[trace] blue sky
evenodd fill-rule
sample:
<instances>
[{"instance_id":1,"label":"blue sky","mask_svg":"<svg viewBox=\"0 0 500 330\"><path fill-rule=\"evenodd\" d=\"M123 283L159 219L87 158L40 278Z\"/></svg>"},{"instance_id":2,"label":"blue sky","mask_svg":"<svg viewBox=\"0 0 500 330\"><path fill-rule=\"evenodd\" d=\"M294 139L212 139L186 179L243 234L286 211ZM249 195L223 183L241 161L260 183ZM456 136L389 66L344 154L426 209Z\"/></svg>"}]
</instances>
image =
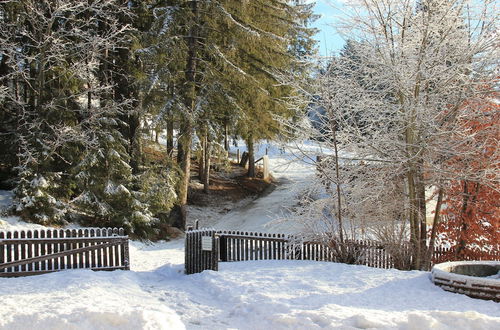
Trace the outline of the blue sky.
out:
<instances>
[{"instance_id":1,"label":"blue sky","mask_svg":"<svg viewBox=\"0 0 500 330\"><path fill-rule=\"evenodd\" d=\"M319 29L319 33L314 38L319 41L319 56L327 56L339 51L344 46L344 40L339 36L331 25L335 21L335 17L341 14L338 9L334 8L334 6L340 7L342 2L341 0L316 0L315 13L321 15L321 18L316 21L313 26Z\"/></svg>"}]
</instances>

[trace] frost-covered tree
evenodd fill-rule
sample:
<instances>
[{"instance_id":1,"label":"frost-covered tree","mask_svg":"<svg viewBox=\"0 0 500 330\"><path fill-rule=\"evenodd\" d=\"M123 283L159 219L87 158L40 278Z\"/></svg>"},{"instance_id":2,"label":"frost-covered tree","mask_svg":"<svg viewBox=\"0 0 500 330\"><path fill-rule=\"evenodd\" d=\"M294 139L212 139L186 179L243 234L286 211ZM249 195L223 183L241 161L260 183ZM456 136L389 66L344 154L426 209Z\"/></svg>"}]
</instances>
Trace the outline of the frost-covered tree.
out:
<instances>
[{"instance_id":1,"label":"frost-covered tree","mask_svg":"<svg viewBox=\"0 0 500 330\"><path fill-rule=\"evenodd\" d=\"M122 134L124 125L122 120L130 110L131 98L116 97L116 70L110 63L110 54L127 44L127 37L132 30L119 19L130 15L129 8L117 2L101 1L84 2L80 1L9 1L2 3L2 11L9 14L10 24L2 24L0 32L9 45L2 50L12 74L9 80L19 82L9 89L9 109L16 109L17 127L16 131L19 181L16 188L16 211L28 220L45 224L60 224L67 220L92 218L91 222L96 225L126 225L133 231L151 218L146 205L141 205L132 190L132 179L128 162L130 158L127 151L129 144ZM12 8L23 8L14 12Z\"/></svg>"},{"instance_id":2,"label":"frost-covered tree","mask_svg":"<svg viewBox=\"0 0 500 330\"><path fill-rule=\"evenodd\" d=\"M79 145L83 144L90 145L95 142L86 135L85 129L89 123L97 118L102 110L92 111L91 95L100 92L107 87L94 84L92 72L96 67L95 54L106 47L108 43L118 39L123 28L115 26L112 34L105 36L97 36L95 32L98 22L97 17L115 9L114 5L99 0L89 5L80 1L7 1L0 4L7 23L0 26L0 33L7 46L2 48L2 55L11 74L3 83L11 85L4 106L6 111L13 111L16 124L15 147L18 160L19 183L16 190L18 211L32 221L46 222L60 222L67 211L67 206L64 201L71 196L73 187L67 173L73 162L78 159Z\"/></svg>"},{"instance_id":3,"label":"frost-covered tree","mask_svg":"<svg viewBox=\"0 0 500 330\"><path fill-rule=\"evenodd\" d=\"M414 247L413 268L427 268L427 227L426 218L428 207L426 192L443 189L446 182L455 178L448 161L456 155L464 152L462 148L473 135L458 123L460 118L478 115L462 107L464 100L473 96L477 97L488 92L475 87L490 82L493 87L499 72L494 60L498 58L498 8L495 2L433 0L423 1L386 0L382 1L354 1L346 5L346 18L338 27L345 36L357 42L351 45L355 51L356 57L342 57L331 64L330 69L321 79L318 102L326 109L325 124L329 129L321 137L330 148L336 151L331 161L325 163L322 178L331 185L336 201L341 201L334 211L351 221L363 215L366 221L387 217L409 222L410 240ZM461 175L473 179L478 173L463 167ZM340 230L351 223L340 224Z\"/></svg>"},{"instance_id":4,"label":"frost-covered tree","mask_svg":"<svg viewBox=\"0 0 500 330\"><path fill-rule=\"evenodd\" d=\"M70 202L73 213L79 222L88 225L112 227L125 227L129 233L141 237L148 237L151 232L156 219L149 209L148 199L142 198L143 192L135 186L132 168L129 164L130 155L127 151L127 141L122 135L119 129L118 115L107 110L94 125L91 129L96 145L84 150L80 161L72 167L70 173L75 179L75 191L76 195Z\"/></svg>"}]
</instances>

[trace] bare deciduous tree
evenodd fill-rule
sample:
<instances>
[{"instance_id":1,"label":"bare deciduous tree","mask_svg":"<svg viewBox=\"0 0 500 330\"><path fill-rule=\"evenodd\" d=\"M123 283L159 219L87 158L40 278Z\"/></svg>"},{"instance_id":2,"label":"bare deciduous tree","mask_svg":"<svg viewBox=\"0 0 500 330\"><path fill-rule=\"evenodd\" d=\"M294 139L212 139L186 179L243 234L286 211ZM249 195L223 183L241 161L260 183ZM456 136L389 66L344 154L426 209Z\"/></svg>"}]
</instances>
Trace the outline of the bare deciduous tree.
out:
<instances>
[{"instance_id":1,"label":"bare deciduous tree","mask_svg":"<svg viewBox=\"0 0 500 330\"><path fill-rule=\"evenodd\" d=\"M392 221L392 239L405 239L405 220L409 223L410 240L414 247L413 267L419 270L428 266L428 227L426 221L428 206L426 192L434 190L442 195L447 183L458 175L456 169L451 170L449 160L459 153L464 156L482 147L472 143L472 133L457 123L457 118L479 115L463 106L465 100L491 92L476 86L494 86L498 79L498 9L495 1L434 0L412 1L408 0L352 1L346 7L346 17L338 27L348 38L356 40L350 44L352 54L343 54L330 62L326 71L315 80L315 106L319 109L315 115L321 124L313 125L311 135L333 152L320 165L320 178L325 184L329 198L334 198L330 205L339 230L345 230L347 224L361 228L373 227L381 234L382 225ZM459 174L475 181L479 173L463 168ZM498 182L498 172L496 177L480 178L491 183ZM443 203L437 203L436 215Z\"/></svg>"}]
</instances>

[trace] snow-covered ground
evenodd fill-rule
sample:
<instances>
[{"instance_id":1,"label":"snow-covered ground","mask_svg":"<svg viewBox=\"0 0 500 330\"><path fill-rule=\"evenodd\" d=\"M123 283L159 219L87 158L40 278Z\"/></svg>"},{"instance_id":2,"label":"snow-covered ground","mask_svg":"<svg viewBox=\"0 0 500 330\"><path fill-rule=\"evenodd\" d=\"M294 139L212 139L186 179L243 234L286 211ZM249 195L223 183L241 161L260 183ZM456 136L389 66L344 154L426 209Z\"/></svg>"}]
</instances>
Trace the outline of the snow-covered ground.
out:
<instances>
[{"instance_id":1,"label":"snow-covered ground","mask_svg":"<svg viewBox=\"0 0 500 330\"><path fill-rule=\"evenodd\" d=\"M430 282L428 272L387 270L333 263L304 261L264 261L221 263L218 272L208 271L193 275L183 275L183 240L150 244L131 242L131 271L98 272L75 270L23 278L0 278L0 329L212 329L431 329L500 329L500 305L491 301L483 301L444 291ZM289 223L277 223L273 221L295 203L295 197L307 184L314 172L309 164L301 163L289 163L292 157L288 151L282 155L277 147L271 146L269 151L273 175L283 182L272 193L221 217L218 228L275 232L294 231ZM23 223L14 217L3 217L0 212L0 230L33 228L37 225ZM7 206L11 197L9 192L0 192L0 208ZM304 148L314 149L314 145L302 144ZM260 155L265 152L261 146Z\"/></svg>"},{"instance_id":2,"label":"snow-covered ground","mask_svg":"<svg viewBox=\"0 0 500 330\"><path fill-rule=\"evenodd\" d=\"M302 231L303 223L295 223L281 220L297 202L296 196L300 194L311 181L311 178L314 174L314 155L325 151L309 142L288 144L283 150L279 145L268 143L262 143L258 145L255 151L257 159L264 155L267 147L272 176L278 181L277 187L268 195L246 204L240 208L236 208L220 217L212 226L217 229L251 231L277 233L293 233ZM242 153L247 150L241 140L238 147L231 146L230 152L235 154L237 148Z\"/></svg>"},{"instance_id":3,"label":"snow-covered ground","mask_svg":"<svg viewBox=\"0 0 500 330\"><path fill-rule=\"evenodd\" d=\"M96 272L83 270L69 271L24 278L0 279L0 329L7 329L140 329L333 329L500 329L500 309L498 303L478 300L446 292L430 283L428 272L387 270L323 262L297 261L266 261L221 263L219 272L208 271L190 276L183 274L183 241L178 240L150 245L133 242L131 248L132 271Z\"/></svg>"}]
</instances>

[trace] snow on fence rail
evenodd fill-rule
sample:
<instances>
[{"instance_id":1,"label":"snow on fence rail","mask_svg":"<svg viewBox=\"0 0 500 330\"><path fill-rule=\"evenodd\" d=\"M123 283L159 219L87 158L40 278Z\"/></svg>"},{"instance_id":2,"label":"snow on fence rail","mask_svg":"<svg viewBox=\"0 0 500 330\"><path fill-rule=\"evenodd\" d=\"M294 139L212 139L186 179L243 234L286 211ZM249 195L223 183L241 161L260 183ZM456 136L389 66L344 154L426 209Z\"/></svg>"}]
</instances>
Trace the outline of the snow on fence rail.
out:
<instances>
[{"instance_id":1,"label":"snow on fence rail","mask_svg":"<svg viewBox=\"0 0 500 330\"><path fill-rule=\"evenodd\" d=\"M209 263L201 264L199 260L205 260L210 257L212 261L216 259L222 262L260 260L308 260L338 262L347 262L378 268L384 268L411 269L413 255L410 242L398 245L366 240L347 241L343 246L344 251L331 242L313 241L308 241L296 236L283 234L273 234L233 231L198 230L186 232L186 273L190 274L209 269L216 270L217 266ZM442 247L435 247L431 264L447 261L457 258L451 249ZM214 236L214 251L201 251L201 238L204 234ZM485 260L500 260L500 253L489 253L479 258ZM460 256L461 259L472 259L467 256Z\"/></svg>"},{"instance_id":2,"label":"snow on fence rail","mask_svg":"<svg viewBox=\"0 0 500 330\"><path fill-rule=\"evenodd\" d=\"M81 269L104 270L129 269L129 249L128 236L125 237L123 228L86 228L84 229L54 229L7 231L0 231L0 277L12 277L42 274L69 269Z\"/></svg>"}]
</instances>

